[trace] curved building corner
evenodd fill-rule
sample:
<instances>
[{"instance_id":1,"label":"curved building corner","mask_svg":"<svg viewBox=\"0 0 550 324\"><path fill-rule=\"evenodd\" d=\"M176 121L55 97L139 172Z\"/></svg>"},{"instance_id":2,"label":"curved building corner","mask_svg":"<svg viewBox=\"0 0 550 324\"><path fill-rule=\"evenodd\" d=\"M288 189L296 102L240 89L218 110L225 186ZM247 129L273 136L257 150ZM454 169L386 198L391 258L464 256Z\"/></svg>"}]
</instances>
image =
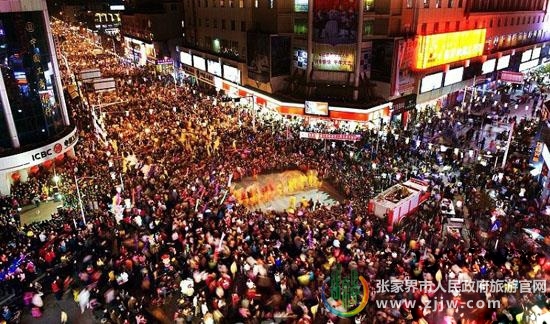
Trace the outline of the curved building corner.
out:
<instances>
[{"instance_id":1,"label":"curved building corner","mask_svg":"<svg viewBox=\"0 0 550 324\"><path fill-rule=\"evenodd\" d=\"M9 194L12 180L26 181L31 168L44 163L50 166L55 158L59 159L66 155L74 155L73 147L77 140L77 131L75 126L71 125L64 97L57 57L49 22L49 16L45 0L0 0L0 151L0 194Z\"/></svg>"}]
</instances>

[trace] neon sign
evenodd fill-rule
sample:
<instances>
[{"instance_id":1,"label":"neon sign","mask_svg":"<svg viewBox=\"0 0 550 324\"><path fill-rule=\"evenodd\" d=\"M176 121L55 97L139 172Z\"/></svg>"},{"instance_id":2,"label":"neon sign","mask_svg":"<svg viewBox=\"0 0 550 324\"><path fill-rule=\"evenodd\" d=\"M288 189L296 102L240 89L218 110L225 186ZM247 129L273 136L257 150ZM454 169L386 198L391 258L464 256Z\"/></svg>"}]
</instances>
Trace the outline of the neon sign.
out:
<instances>
[{"instance_id":1,"label":"neon sign","mask_svg":"<svg viewBox=\"0 0 550 324\"><path fill-rule=\"evenodd\" d=\"M479 56L483 54L486 34L486 29L478 29L474 30L456 32L431 35L422 35L418 37L416 65L416 69L424 69L440 65L459 61Z\"/></svg>"}]
</instances>

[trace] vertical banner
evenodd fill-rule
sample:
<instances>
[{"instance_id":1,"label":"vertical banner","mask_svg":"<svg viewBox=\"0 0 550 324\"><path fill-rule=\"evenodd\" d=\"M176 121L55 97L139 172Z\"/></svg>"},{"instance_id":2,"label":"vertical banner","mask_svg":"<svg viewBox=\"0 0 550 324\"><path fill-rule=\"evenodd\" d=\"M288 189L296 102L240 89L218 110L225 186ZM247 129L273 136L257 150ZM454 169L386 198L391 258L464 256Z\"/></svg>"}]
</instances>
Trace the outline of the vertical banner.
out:
<instances>
[{"instance_id":1,"label":"vertical banner","mask_svg":"<svg viewBox=\"0 0 550 324\"><path fill-rule=\"evenodd\" d=\"M257 81L264 83L269 82L270 76L270 34L247 32L247 55L248 77Z\"/></svg>"},{"instance_id":2,"label":"vertical banner","mask_svg":"<svg viewBox=\"0 0 550 324\"><path fill-rule=\"evenodd\" d=\"M396 41L397 58L396 70L394 74L395 78L394 84L395 90L392 94L397 95L406 95L414 92L414 87L415 77L412 68L414 61L414 41L401 39L401 40Z\"/></svg>"},{"instance_id":3,"label":"vertical banner","mask_svg":"<svg viewBox=\"0 0 550 324\"><path fill-rule=\"evenodd\" d=\"M315 42L335 45L336 44L347 44L356 42L359 4L359 0L314 0L313 10L314 14L313 25L313 41Z\"/></svg>"},{"instance_id":4,"label":"vertical banner","mask_svg":"<svg viewBox=\"0 0 550 324\"><path fill-rule=\"evenodd\" d=\"M284 36L272 35L270 39L271 45L270 43L271 49L270 53L271 55L271 77L274 77L286 75L290 75L291 57L291 42L289 36Z\"/></svg>"}]
</instances>

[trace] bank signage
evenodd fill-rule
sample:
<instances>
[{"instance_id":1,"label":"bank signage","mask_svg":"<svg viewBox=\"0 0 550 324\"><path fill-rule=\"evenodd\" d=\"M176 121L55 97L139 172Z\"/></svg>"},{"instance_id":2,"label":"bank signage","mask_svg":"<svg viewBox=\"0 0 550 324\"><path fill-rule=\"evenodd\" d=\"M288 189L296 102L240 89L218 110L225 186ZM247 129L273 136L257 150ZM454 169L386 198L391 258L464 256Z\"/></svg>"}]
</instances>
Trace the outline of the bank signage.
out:
<instances>
[{"instance_id":1,"label":"bank signage","mask_svg":"<svg viewBox=\"0 0 550 324\"><path fill-rule=\"evenodd\" d=\"M0 158L0 172L10 172L40 164L59 155L64 153L74 146L78 140L76 127L71 133L49 144L33 150L10 156Z\"/></svg>"}]
</instances>

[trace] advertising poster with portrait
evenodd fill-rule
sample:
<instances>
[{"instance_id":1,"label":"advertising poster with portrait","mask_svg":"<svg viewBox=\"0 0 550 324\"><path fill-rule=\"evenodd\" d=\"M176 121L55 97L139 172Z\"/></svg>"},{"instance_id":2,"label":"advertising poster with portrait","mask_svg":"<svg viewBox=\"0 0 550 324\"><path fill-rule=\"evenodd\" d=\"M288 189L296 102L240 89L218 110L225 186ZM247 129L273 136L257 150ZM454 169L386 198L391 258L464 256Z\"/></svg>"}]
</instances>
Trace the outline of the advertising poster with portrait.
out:
<instances>
[{"instance_id":1,"label":"advertising poster with portrait","mask_svg":"<svg viewBox=\"0 0 550 324\"><path fill-rule=\"evenodd\" d=\"M270 34L248 32L247 35L247 56L248 78L253 79L259 82L265 83L269 82L270 76Z\"/></svg>"},{"instance_id":2,"label":"advertising poster with portrait","mask_svg":"<svg viewBox=\"0 0 550 324\"><path fill-rule=\"evenodd\" d=\"M313 40L315 42L335 45L336 44L347 44L356 42L357 26L358 20L359 0L314 0L313 8L314 12L313 27L314 27Z\"/></svg>"},{"instance_id":3,"label":"advertising poster with portrait","mask_svg":"<svg viewBox=\"0 0 550 324\"><path fill-rule=\"evenodd\" d=\"M398 72L394 74L396 78L395 83L395 87L397 92L402 95L409 94L413 93L415 89L415 77L414 72L412 69L414 62L414 58L415 44L413 40L402 40L404 39L396 41L396 47L398 52L397 59L397 64Z\"/></svg>"},{"instance_id":4,"label":"advertising poster with portrait","mask_svg":"<svg viewBox=\"0 0 550 324\"><path fill-rule=\"evenodd\" d=\"M355 62L355 45L334 45L334 46L326 44L314 44L313 50L312 65L314 69L319 70L330 71L351 72L354 70Z\"/></svg>"}]
</instances>

